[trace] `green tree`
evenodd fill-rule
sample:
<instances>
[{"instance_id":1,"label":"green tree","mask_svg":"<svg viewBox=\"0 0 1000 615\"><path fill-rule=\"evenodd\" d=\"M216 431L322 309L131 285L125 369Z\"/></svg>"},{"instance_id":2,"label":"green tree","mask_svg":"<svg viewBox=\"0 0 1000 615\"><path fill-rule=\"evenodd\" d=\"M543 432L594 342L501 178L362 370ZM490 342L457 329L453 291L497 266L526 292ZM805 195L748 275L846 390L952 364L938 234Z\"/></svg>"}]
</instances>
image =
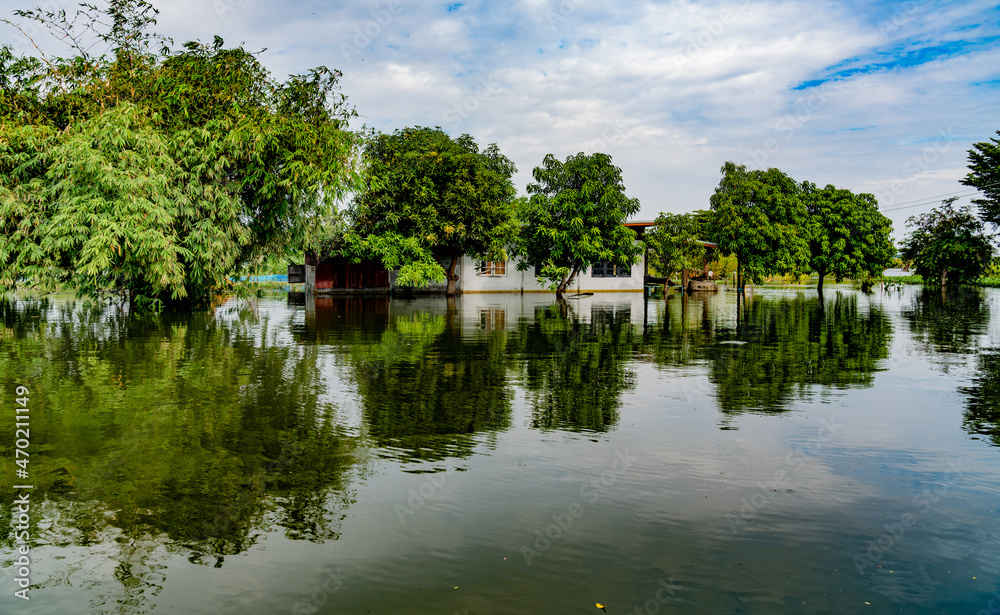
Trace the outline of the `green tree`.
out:
<instances>
[{"instance_id":1,"label":"green tree","mask_svg":"<svg viewBox=\"0 0 1000 615\"><path fill-rule=\"evenodd\" d=\"M682 286L686 281L687 271L702 264L706 255L705 247L701 242L702 229L696 214L674 214L661 212L655 221L655 225L644 237L648 250L649 264L655 267L657 271L666 276L679 271L682 275Z\"/></svg>"},{"instance_id":2,"label":"green tree","mask_svg":"<svg viewBox=\"0 0 1000 615\"><path fill-rule=\"evenodd\" d=\"M745 166L727 162L722 167L723 178L711 198L711 208L715 215L713 230L720 253L737 255L737 286L742 290L745 278L760 284L765 276L783 273L799 273L809 265L809 247L804 227L808 215L800 197L801 190L794 180L778 169L748 171Z\"/></svg>"},{"instance_id":3,"label":"green tree","mask_svg":"<svg viewBox=\"0 0 1000 615\"><path fill-rule=\"evenodd\" d=\"M493 143L481 151L469 134L453 139L439 128L414 127L374 136L366 144L363 155L364 187L352 204L349 217L353 225L353 249L358 253L379 258L390 269L399 269L398 282L405 285L422 285L434 279L448 279L447 295L455 295L458 257L466 253L479 260L507 260L507 250L517 230L513 204L516 192L511 179L517 168ZM440 263L449 258L447 271Z\"/></svg>"},{"instance_id":4,"label":"green tree","mask_svg":"<svg viewBox=\"0 0 1000 615\"><path fill-rule=\"evenodd\" d=\"M814 184L805 181L803 185L803 197L809 217L807 223L810 254L810 268L819 275L817 291L821 294L825 276L832 275L838 283L845 278L859 278L867 281L880 278L886 268L890 266L895 250L890 235L892 229L890 220L878 211L878 203L873 195L866 193L858 194L829 185L820 189Z\"/></svg>"},{"instance_id":5,"label":"green tree","mask_svg":"<svg viewBox=\"0 0 1000 615\"><path fill-rule=\"evenodd\" d=\"M974 144L968 155L970 173L960 183L977 188L983 193L983 198L972 200L979 207L980 215L984 221L1000 226L1000 140L992 138L988 141ZM1000 130L996 133L1000 137Z\"/></svg>"},{"instance_id":6,"label":"green tree","mask_svg":"<svg viewBox=\"0 0 1000 615\"><path fill-rule=\"evenodd\" d=\"M519 235L516 250L522 262L517 266L523 270L535 265L540 279L547 281L560 298L579 273L597 261L609 261L622 265L631 265L637 261L642 251L633 230L623 226L627 219L639 211L639 200L627 197L620 169L612 164L611 157L602 153L588 155L581 152L560 161L551 154L546 155L541 166L533 169L534 182L527 187L530 198L522 202L521 215L523 229Z\"/></svg>"},{"instance_id":7,"label":"green tree","mask_svg":"<svg viewBox=\"0 0 1000 615\"><path fill-rule=\"evenodd\" d=\"M14 58L8 47L0 51L0 243L0 286L68 284L87 296L113 291L132 303L207 299L212 293L233 287L232 279L288 245L307 245L316 231L316 220L328 216L353 182L351 162L358 138L346 128L353 113L337 90L339 73L320 67L280 83L271 78L254 55L240 48L226 49L218 36L210 46L190 41L179 52L168 49L165 39L149 32L157 11L143 0L117 0L102 8L86 5L73 18L61 12L21 11L18 16L41 22L70 44L72 56L64 58ZM99 57L88 52L94 37L108 46ZM157 39L165 44L157 54L151 51Z\"/></svg>"},{"instance_id":8,"label":"green tree","mask_svg":"<svg viewBox=\"0 0 1000 615\"><path fill-rule=\"evenodd\" d=\"M13 288L21 276L67 283L83 294L95 295L112 288L131 301L168 294L180 299L199 288L223 288L241 250L253 238L247 227L233 223L242 211L234 190L212 190L213 185L224 184L225 166L218 156L220 150L207 132L191 131L187 151L182 155L162 133L154 129L138 107L124 103L55 134L43 127L13 128L0 125L0 133L17 146L34 149L33 163L45 167L44 176L23 182L18 168L7 176L10 185L0 187L0 223L8 232L0 244L0 262L5 264L0 284ZM1 157L0 166L14 166L8 156ZM214 218L233 226L201 223ZM184 165L198 166L200 174L185 171Z\"/></svg>"},{"instance_id":9,"label":"green tree","mask_svg":"<svg viewBox=\"0 0 1000 615\"><path fill-rule=\"evenodd\" d=\"M938 278L942 287L946 286L949 279L960 284L976 280L990 264L994 248L984 233L984 223L972 213L968 205L955 210L953 206L955 198L944 200L941 206L919 216L910 217L906 225L915 227L902 244L902 259L912 262L915 272L926 280Z\"/></svg>"}]
</instances>

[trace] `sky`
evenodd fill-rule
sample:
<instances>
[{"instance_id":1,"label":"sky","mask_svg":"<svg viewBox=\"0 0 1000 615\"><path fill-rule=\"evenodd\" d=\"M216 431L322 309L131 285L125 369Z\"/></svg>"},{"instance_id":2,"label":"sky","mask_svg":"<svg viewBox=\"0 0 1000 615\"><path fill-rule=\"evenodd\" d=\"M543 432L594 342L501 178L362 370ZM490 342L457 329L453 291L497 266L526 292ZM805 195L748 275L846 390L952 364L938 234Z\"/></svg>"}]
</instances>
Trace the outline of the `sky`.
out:
<instances>
[{"instance_id":1,"label":"sky","mask_svg":"<svg viewBox=\"0 0 1000 615\"><path fill-rule=\"evenodd\" d=\"M468 133L482 146L493 143L518 166L515 184L523 195L533 170L550 153L561 159L579 152L609 154L622 171L627 194L640 200L639 220L653 220L659 212L681 213L707 208L726 160L757 168L777 167L797 180L875 194L898 239L903 236L907 217L925 212L953 194L965 205L976 192L958 182L968 171L968 149L1000 131L1000 9L994 1L689 1L537 0L438 2L387 0L277 2L266 0L151 0L160 11L156 30L180 43L217 36L253 51L279 80L320 65L342 71L342 91L360 115L354 124L387 132L409 126L439 126L453 136ZM74 11L77 3L64 0L0 0L0 15L35 7ZM17 30L0 23L0 41L25 50L26 42Z\"/></svg>"}]
</instances>

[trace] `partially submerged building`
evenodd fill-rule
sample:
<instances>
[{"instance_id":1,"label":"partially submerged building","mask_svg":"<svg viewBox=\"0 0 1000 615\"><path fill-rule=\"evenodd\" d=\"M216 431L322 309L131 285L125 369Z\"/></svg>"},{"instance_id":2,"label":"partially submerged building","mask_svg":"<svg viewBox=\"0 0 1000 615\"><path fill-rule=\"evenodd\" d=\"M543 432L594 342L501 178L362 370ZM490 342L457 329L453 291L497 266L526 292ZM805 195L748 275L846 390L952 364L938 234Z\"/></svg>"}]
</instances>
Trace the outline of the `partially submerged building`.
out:
<instances>
[{"instance_id":1,"label":"partially submerged building","mask_svg":"<svg viewBox=\"0 0 1000 615\"><path fill-rule=\"evenodd\" d=\"M386 271L376 260L353 264L347 260L306 255L304 266L290 266L289 271L289 283L304 283L306 292L344 294L386 294L404 290L396 284L396 271ZM519 271L517 259L483 262L463 254L455 268L459 277L455 289L460 293L541 293L554 292L538 281L534 267ZM638 262L630 266L623 266L608 262L598 262L577 275L568 291L576 293L595 292L642 292L645 284L646 269L644 253ZM446 282L419 288L405 289L408 293L445 293ZM626 226L635 229L639 238L654 222L627 222ZM442 264L446 270L450 265L450 258L445 258Z\"/></svg>"}]
</instances>

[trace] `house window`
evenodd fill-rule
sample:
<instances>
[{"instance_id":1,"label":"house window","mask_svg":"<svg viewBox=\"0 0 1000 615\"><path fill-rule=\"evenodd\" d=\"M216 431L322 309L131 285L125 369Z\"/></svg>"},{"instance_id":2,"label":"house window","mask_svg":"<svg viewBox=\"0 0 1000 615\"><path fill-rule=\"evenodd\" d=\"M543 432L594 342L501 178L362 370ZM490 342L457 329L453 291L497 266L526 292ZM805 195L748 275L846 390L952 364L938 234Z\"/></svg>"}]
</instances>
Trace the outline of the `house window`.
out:
<instances>
[{"instance_id":1,"label":"house window","mask_svg":"<svg viewBox=\"0 0 1000 615\"><path fill-rule=\"evenodd\" d=\"M487 261L485 262L480 262L477 267L477 275L490 276L506 276L506 261Z\"/></svg>"},{"instance_id":2,"label":"house window","mask_svg":"<svg viewBox=\"0 0 1000 615\"><path fill-rule=\"evenodd\" d=\"M627 278L631 277L631 265L619 265L609 261L599 261L593 264L591 276L594 278L607 278L612 277Z\"/></svg>"}]
</instances>

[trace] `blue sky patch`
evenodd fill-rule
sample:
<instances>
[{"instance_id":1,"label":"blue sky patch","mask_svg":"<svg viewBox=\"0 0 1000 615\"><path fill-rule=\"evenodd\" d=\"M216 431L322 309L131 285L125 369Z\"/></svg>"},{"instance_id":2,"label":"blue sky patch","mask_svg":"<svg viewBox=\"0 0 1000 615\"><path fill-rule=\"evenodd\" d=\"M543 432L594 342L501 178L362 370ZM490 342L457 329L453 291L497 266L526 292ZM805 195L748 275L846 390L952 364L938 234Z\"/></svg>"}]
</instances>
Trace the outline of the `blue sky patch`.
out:
<instances>
[{"instance_id":1,"label":"blue sky patch","mask_svg":"<svg viewBox=\"0 0 1000 615\"><path fill-rule=\"evenodd\" d=\"M873 53L866 64L841 70L835 70L824 77L805 81L793 88L795 90L803 90L818 86L828 81L847 79L858 74L868 74L915 67L937 61L945 60L961 55L966 55L995 46L1000 36L995 36L972 41L960 40L908 50L896 49L890 52ZM862 58L853 58L828 67L827 71L858 61L862 61ZM885 57L885 61L876 61Z\"/></svg>"}]
</instances>

